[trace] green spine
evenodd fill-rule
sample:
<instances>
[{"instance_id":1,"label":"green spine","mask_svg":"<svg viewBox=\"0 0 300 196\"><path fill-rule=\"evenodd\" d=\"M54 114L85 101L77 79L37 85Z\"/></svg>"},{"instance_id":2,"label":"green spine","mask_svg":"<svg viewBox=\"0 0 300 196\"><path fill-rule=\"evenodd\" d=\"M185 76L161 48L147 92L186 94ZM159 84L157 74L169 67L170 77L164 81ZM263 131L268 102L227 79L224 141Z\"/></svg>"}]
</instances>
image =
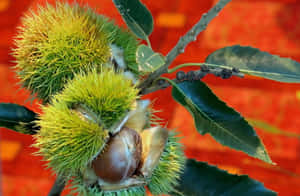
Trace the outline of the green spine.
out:
<instances>
[{"instance_id":1,"label":"green spine","mask_svg":"<svg viewBox=\"0 0 300 196\"><path fill-rule=\"evenodd\" d=\"M182 144L178 142L180 138L176 136L176 132L170 131L168 140L164 151L157 166L154 170L149 184L147 185L151 193L155 195L167 194L175 190L173 189L177 184L181 174L184 168L184 164L186 159L184 154Z\"/></svg>"}]
</instances>

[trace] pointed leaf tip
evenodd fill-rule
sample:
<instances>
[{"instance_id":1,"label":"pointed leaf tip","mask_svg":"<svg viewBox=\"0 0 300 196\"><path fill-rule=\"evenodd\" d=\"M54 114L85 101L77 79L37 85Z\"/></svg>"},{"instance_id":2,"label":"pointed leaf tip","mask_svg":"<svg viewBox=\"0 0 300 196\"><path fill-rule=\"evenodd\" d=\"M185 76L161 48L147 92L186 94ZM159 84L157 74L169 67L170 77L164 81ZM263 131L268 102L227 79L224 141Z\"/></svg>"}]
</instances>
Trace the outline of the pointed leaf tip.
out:
<instances>
[{"instance_id":1,"label":"pointed leaf tip","mask_svg":"<svg viewBox=\"0 0 300 196\"><path fill-rule=\"evenodd\" d=\"M135 33L137 37L141 38L142 39L147 40L149 35L152 33L153 29L153 19L151 14L144 4L143 4L138 0L113 0L114 3L117 8L122 16L127 25L133 33Z\"/></svg>"},{"instance_id":2,"label":"pointed leaf tip","mask_svg":"<svg viewBox=\"0 0 300 196\"><path fill-rule=\"evenodd\" d=\"M0 103L0 127L4 127L21 133L30 134L35 134L37 129L38 129L35 124L34 122L37 118L37 114L23 106L15 104L9 103Z\"/></svg>"},{"instance_id":3,"label":"pointed leaf tip","mask_svg":"<svg viewBox=\"0 0 300 196\"><path fill-rule=\"evenodd\" d=\"M255 132L255 131L241 115L233 109L229 107L222 101L201 81L185 81L178 84L173 83L172 95L175 100L186 108L193 116L196 128L199 133L203 135L207 133L211 134L218 142L231 148L245 152L251 156L258 158L271 164L272 162L264 146Z\"/></svg>"}]
</instances>

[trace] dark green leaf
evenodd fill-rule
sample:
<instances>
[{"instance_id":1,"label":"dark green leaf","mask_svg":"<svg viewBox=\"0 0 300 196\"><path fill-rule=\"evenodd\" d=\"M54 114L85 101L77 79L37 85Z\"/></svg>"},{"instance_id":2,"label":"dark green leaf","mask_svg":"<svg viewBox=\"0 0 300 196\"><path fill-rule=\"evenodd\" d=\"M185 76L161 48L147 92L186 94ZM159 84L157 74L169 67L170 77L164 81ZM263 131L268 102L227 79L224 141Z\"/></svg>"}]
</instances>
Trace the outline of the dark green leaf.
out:
<instances>
[{"instance_id":1,"label":"dark green leaf","mask_svg":"<svg viewBox=\"0 0 300 196\"><path fill-rule=\"evenodd\" d=\"M254 130L240 114L233 109L229 107L223 102L217 98L215 94L201 81L185 81L178 84L173 83L172 94L175 100L185 107L193 116L196 127L200 134L210 133L216 140L222 144L238 150L244 151L251 156L258 158L267 162L272 163L263 145Z\"/></svg>"},{"instance_id":2,"label":"dark green leaf","mask_svg":"<svg viewBox=\"0 0 300 196\"><path fill-rule=\"evenodd\" d=\"M113 0L113 1L123 18L127 25L138 37L142 39L147 40L149 35L152 33L153 27L153 19L151 14L145 6L138 0Z\"/></svg>"},{"instance_id":3,"label":"dark green leaf","mask_svg":"<svg viewBox=\"0 0 300 196\"><path fill-rule=\"evenodd\" d=\"M174 193L171 195L188 196L255 196L275 196L278 195L274 192L265 188L262 183L249 178L248 176L243 175L241 176L229 174L225 171L218 169L217 167L211 166L206 163L200 162L191 159L186 161L186 166L184 172L181 176L179 184L176 189L179 193Z\"/></svg>"},{"instance_id":4,"label":"dark green leaf","mask_svg":"<svg viewBox=\"0 0 300 196\"><path fill-rule=\"evenodd\" d=\"M241 72L247 74L261 77L282 82L295 83L300 83L300 63L297 62L288 58L284 58L264 52L263 52L258 49L250 47L246 47L235 45L236 46L227 47L217 50L211 54L206 58L206 63L213 64L219 67L228 68L234 67L240 69Z\"/></svg>"},{"instance_id":5,"label":"dark green leaf","mask_svg":"<svg viewBox=\"0 0 300 196\"><path fill-rule=\"evenodd\" d=\"M7 103L0 103L0 127L3 127L11 129L18 132L29 134L35 134L38 127L36 127L34 121L36 120L37 116L34 112L26 108L26 107L15 104Z\"/></svg>"},{"instance_id":6,"label":"dark green leaf","mask_svg":"<svg viewBox=\"0 0 300 196\"><path fill-rule=\"evenodd\" d=\"M137 50L136 55L136 60L138 64L138 68L139 72L146 73L150 73L154 71L160 67L165 64L165 63L164 59L162 55L158 53L155 53L152 49L145 45L140 45Z\"/></svg>"}]
</instances>

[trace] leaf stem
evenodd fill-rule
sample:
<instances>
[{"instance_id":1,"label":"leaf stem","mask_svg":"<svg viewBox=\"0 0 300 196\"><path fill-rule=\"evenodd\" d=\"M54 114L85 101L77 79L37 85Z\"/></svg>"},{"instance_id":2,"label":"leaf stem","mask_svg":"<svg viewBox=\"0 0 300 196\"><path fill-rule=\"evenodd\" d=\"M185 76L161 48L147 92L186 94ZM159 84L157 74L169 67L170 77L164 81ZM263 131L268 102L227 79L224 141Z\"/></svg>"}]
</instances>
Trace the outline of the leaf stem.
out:
<instances>
[{"instance_id":1,"label":"leaf stem","mask_svg":"<svg viewBox=\"0 0 300 196\"><path fill-rule=\"evenodd\" d=\"M168 78L162 77L157 78L159 79L166 80L168 82L173 85L174 85L175 83L177 83L172 80Z\"/></svg>"},{"instance_id":2,"label":"leaf stem","mask_svg":"<svg viewBox=\"0 0 300 196\"><path fill-rule=\"evenodd\" d=\"M147 35L146 40L148 47L152 49L151 43L148 36Z\"/></svg>"},{"instance_id":3,"label":"leaf stem","mask_svg":"<svg viewBox=\"0 0 300 196\"><path fill-rule=\"evenodd\" d=\"M168 70L168 73L172 73L178 70L179 69L183 68L184 67L197 66L201 66L206 64L204 63L183 63L185 64L181 64L173 68Z\"/></svg>"},{"instance_id":4,"label":"leaf stem","mask_svg":"<svg viewBox=\"0 0 300 196\"><path fill-rule=\"evenodd\" d=\"M165 65L164 65L151 74L137 87L141 89L142 92L145 88L146 88L150 87L155 79L157 78L163 74L168 72L168 68L169 66L179 54L183 53L185 48L190 42L195 41L200 32L201 32L206 29L207 26L209 22L218 15L218 13L232 0L219 0L219 2L205 14L203 14L201 18L184 36L180 38L178 42L175 46L168 54L166 57L166 61Z\"/></svg>"}]
</instances>

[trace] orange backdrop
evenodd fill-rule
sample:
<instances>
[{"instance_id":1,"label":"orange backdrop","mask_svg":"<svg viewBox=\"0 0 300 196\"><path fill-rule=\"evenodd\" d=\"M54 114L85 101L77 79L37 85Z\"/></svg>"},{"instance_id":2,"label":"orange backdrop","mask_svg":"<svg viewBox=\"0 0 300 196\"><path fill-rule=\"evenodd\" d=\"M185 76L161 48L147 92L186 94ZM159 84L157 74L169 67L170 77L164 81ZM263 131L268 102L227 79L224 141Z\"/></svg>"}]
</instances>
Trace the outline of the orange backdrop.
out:
<instances>
[{"instance_id":1,"label":"orange backdrop","mask_svg":"<svg viewBox=\"0 0 300 196\"><path fill-rule=\"evenodd\" d=\"M299 85L279 83L253 77L237 78L222 80L212 76L207 76L204 80L218 96L246 117L262 120L284 130L284 135L272 134L260 129L256 129L277 166L272 166L258 160L249 157L243 153L226 148L217 143L209 136L200 136L193 126L193 121L189 113L173 101L169 89L157 92L145 97L152 99L156 98L154 104L156 108L163 111L158 115L164 119L168 120L168 126L181 131L184 137L183 141L186 146L186 155L218 166L232 173L245 174L262 182L269 188L279 192L279 195L290 196L300 195L300 165L300 145L299 141L300 129L300 92ZM272 53L291 58L300 61L300 2L296 0L233 0L208 27L206 31L200 34L197 40L187 47L186 52L177 58L173 65L185 62L203 62L206 56L216 49L232 44L250 45ZM16 133L5 129L0 129L0 152L2 171L2 196L17 196L22 195L39 196L46 195L50 189L54 179L50 172L45 170L40 158L31 155L36 150L30 147L33 137ZM154 49L165 54L175 45L180 36L184 34L216 1L212 0L201 1L197 0L163 0L157 1L143 0L153 14L155 21L155 29L150 38ZM31 6L35 7L39 3L44 3L44 0L0 0L0 102L10 102L25 105L39 113L38 102L25 102L30 95L27 91L19 89L15 75L11 69L13 65L13 59L9 54L13 45L12 37L15 35L20 16ZM87 3L99 12L115 19L118 24L124 25L120 16L110 0L82 0L81 3Z\"/></svg>"}]
</instances>

